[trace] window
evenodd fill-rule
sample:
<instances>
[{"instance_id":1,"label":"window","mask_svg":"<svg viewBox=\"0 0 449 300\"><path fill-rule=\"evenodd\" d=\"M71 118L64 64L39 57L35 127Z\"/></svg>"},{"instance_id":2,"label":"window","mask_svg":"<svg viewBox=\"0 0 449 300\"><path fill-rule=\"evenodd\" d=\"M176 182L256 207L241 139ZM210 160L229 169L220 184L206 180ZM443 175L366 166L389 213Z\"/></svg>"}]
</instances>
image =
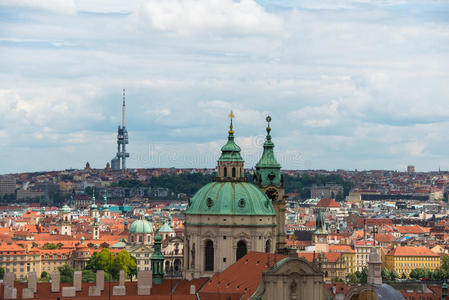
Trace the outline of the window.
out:
<instances>
[{"instance_id":1,"label":"window","mask_svg":"<svg viewBox=\"0 0 449 300\"><path fill-rule=\"evenodd\" d=\"M236 176L236 170L234 166L232 169L232 177L235 178Z\"/></svg>"},{"instance_id":2,"label":"window","mask_svg":"<svg viewBox=\"0 0 449 300\"><path fill-rule=\"evenodd\" d=\"M214 263L214 246L212 241L211 240L207 240L205 246L205 271L213 271Z\"/></svg>"},{"instance_id":3,"label":"window","mask_svg":"<svg viewBox=\"0 0 449 300\"><path fill-rule=\"evenodd\" d=\"M245 241L241 240L237 243L236 256L236 261L240 259L241 258L246 255L247 251L247 247Z\"/></svg>"},{"instance_id":4,"label":"window","mask_svg":"<svg viewBox=\"0 0 449 300\"><path fill-rule=\"evenodd\" d=\"M224 167L224 177L227 177L227 169L228 168Z\"/></svg>"},{"instance_id":5,"label":"window","mask_svg":"<svg viewBox=\"0 0 449 300\"><path fill-rule=\"evenodd\" d=\"M267 240L266 243L265 247L265 251L266 253L270 253L271 251L271 240Z\"/></svg>"}]
</instances>

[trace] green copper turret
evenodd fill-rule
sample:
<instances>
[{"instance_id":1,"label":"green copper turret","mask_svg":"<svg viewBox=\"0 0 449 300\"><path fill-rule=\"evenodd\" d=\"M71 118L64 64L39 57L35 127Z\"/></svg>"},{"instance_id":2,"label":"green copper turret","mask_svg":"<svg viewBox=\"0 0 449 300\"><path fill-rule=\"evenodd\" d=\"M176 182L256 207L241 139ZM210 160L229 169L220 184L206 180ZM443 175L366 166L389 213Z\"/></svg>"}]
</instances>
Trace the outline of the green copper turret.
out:
<instances>
[{"instance_id":1,"label":"green copper turret","mask_svg":"<svg viewBox=\"0 0 449 300\"><path fill-rule=\"evenodd\" d=\"M162 239L158 232L155 236L154 239L154 251L151 257L151 258L152 280L154 284L161 284L163 280L164 275L163 268L164 257L161 251L161 243Z\"/></svg>"},{"instance_id":2,"label":"green copper turret","mask_svg":"<svg viewBox=\"0 0 449 300\"><path fill-rule=\"evenodd\" d=\"M228 140L226 144L221 148L222 153L219 159L218 158L218 162L243 162L243 160L240 153L241 152L241 148L234 142L234 133L232 120L234 117L234 115L232 111L229 115L231 121L230 122L230 128L228 132Z\"/></svg>"},{"instance_id":3,"label":"green copper turret","mask_svg":"<svg viewBox=\"0 0 449 300\"><path fill-rule=\"evenodd\" d=\"M275 186L281 186L282 184L281 165L277 161L274 155L274 143L272 142L270 133L271 131L270 123L271 121L271 117L267 115L266 121L269 123L266 129L267 133L266 140L263 146L264 147L262 156L258 163L256 164L255 183L262 187L270 185Z\"/></svg>"}]
</instances>

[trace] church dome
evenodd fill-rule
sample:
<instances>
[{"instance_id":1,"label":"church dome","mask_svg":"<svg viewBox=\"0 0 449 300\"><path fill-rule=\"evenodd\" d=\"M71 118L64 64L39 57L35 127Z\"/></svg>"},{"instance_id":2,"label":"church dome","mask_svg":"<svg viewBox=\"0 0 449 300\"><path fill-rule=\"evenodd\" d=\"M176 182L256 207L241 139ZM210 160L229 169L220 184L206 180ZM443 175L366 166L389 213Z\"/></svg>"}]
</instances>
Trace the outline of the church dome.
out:
<instances>
[{"instance_id":1,"label":"church dome","mask_svg":"<svg viewBox=\"0 0 449 300\"><path fill-rule=\"evenodd\" d=\"M200 214L223 215L275 215L275 211L271 202L268 198L259 188L252 184L247 182L234 182L213 182L208 184L203 187L189 200L189 205L184 214Z\"/></svg>"},{"instance_id":2,"label":"church dome","mask_svg":"<svg viewBox=\"0 0 449 300\"><path fill-rule=\"evenodd\" d=\"M153 229L151 224L147 221L143 219L141 219L134 221L131 225L129 231L131 233L153 233Z\"/></svg>"},{"instance_id":3,"label":"church dome","mask_svg":"<svg viewBox=\"0 0 449 300\"><path fill-rule=\"evenodd\" d=\"M61 210L62 213L70 213L70 208L66 205L64 205Z\"/></svg>"},{"instance_id":4,"label":"church dome","mask_svg":"<svg viewBox=\"0 0 449 300\"><path fill-rule=\"evenodd\" d=\"M170 225L165 222L164 222L163 226L159 229L159 232L162 233L173 233L174 231L170 226Z\"/></svg>"}]
</instances>

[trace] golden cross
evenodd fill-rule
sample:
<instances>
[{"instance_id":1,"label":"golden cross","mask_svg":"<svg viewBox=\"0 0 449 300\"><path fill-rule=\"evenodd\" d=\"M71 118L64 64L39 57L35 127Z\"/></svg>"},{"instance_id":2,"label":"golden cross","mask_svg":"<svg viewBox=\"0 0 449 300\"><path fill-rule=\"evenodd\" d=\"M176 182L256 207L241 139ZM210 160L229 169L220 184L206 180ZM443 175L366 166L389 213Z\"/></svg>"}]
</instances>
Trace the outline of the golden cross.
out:
<instances>
[{"instance_id":1,"label":"golden cross","mask_svg":"<svg viewBox=\"0 0 449 300\"><path fill-rule=\"evenodd\" d=\"M231 120L236 116L234 115L232 110L231 110L228 116Z\"/></svg>"}]
</instances>

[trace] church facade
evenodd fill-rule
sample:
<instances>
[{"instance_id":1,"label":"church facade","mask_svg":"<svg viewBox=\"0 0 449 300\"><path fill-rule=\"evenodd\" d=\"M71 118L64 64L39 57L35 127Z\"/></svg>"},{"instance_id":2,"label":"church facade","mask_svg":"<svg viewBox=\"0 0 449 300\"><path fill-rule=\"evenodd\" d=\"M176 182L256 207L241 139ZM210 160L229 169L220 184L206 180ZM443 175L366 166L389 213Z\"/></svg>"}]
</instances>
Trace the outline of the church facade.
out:
<instances>
[{"instance_id":1,"label":"church facade","mask_svg":"<svg viewBox=\"0 0 449 300\"><path fill-rule=\"evenodd\" d=\"M224 270L251 251L274 253L285 247L284 220L285 204L282 175L280 171L281 166L274 157L273 150L274 146L270 135L271 127L267 126L267 139L264 145L264 151L261 159L256 166L256 173L254 179L255 184L249 183L244 172L244 161L241 155L241 150L234 140L234 133L232 119L234 114L230 113L231 123L228 133L228 141L221 149L221 155L218 160L217 170L218 174L214 181L201 188L189 201L185 214L184 269L186 279L209 277ZM268 122L272 120L267 118Z\"/></svg>"}]
</instances>

